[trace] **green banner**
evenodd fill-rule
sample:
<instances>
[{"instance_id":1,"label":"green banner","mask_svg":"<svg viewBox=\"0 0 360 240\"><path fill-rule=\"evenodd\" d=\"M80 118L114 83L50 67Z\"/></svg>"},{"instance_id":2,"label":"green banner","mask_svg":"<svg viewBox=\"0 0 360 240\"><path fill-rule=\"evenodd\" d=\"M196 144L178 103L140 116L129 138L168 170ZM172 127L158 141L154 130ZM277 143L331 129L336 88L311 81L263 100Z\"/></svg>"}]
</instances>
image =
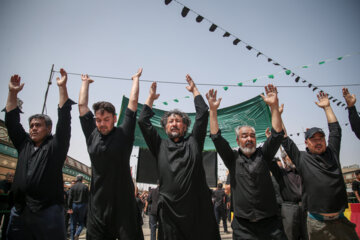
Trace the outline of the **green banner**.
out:
<instances>
[{"instance_id":1,"label":"green banner","mask_svg":"<svg viewBox=\"0 0 360 240\"><path fill-rule=\"evenodd\" d=\"M218 114L219 128L221 129L222 135L230 144L231 147L233 148L238 146L236 141L235 128L240 125L250 125L256 129L257 144L266 141L265 131L267 127L271 127L271 116L269 108L262 99L260 95L236 105L224 108L218 110ZM168 138L160 123L160 119L166 111L154 108L153 109L155 114L151 119L152 124L157 130L159 134L162 138ZM135 138L134 145L144 148L148 148L137 123L135 131ZM125 115L125 111L128 105L129 99L124 96L123 97L119 117L117 125L119 126L123 120ZM207 134L204 147L204 151L215 150L215 147L209 137L210 132L210 128L208 123ZM188 113L192 123L188 131L189 134L192 130L192 127L195 120L195 113ZM137 117L138 118L143 107L143 104L138 104Z\"/></svg>"}]
</instances>

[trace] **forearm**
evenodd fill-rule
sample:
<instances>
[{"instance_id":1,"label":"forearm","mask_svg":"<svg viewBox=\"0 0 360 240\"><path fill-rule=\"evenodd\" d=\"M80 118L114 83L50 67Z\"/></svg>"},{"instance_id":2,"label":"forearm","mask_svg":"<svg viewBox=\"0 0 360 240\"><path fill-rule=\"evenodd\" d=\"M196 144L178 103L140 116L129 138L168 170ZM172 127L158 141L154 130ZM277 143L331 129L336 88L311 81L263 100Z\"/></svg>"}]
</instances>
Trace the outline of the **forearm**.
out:
<instances>
[{"instance_id":1,"label":"forearm","mask_svg":"<svg viewBox=\"0 0 360 240\"><path fill-rule=\"evenodd\" d=\"M324 109L325 113L328 123L332 123L337 122L337 119L330 105L326 107L324 107Z\"/></svg>"},{"instance_id":2,"label":"forearm","mask_svg":"<svg viewBox=\"0 0 360 240\"><path fill-rule=\"evenodd\" d=\"M78 106L79 108L80 116L82 116L88 112L89 111L90 111L89 107L88 107L89 83L85 81L83 81L82 84L80 91L79 98Z\"/></svg>"},{"instance_id":3,"label":"forearm","mask_svg":"<svg viewBox=\"0 0 360 240\"><path fill-rule=\"evenodd\" d=\"M59 108L63 108L62 107L68 99L68 95L67 88L66 86L59 86Z\"/></svg>"},{"instance_id":4,"label":"forearm","mask_svg":"<svg viewBox=\"0 0 360 240\"><path fill-rule=\"evenodd\" d=\"M9 90L6 106L6 111L8 112L16 108L17 106L17 93L10 91Z\"/></svg>"},{"instance_id":5,"label":"forearm","mask_svg":"<svg viewBox=\"0 0 360 240\"><path fill-rule=\"evenodd\" d=\"M135 112L137 109L138 102L139 90L139 79L134 79L133 82L131 91L129 101L128 108L133 111Z\"/></svg>"},{"instance_id":6,"label":"forearm","mask_svg":"<svg viewBox=\"0 0 360 240\"><path fill-rule=\"evenodd\" d=\"M196 86L195 86L192 92L193 94L194 99L196 96L200 95L200 93L197 88Z\"/></svg>"},{"instance_id":7,"label":"forearm","mask_svg":"<svg viewBox=\"0 0 360 240\"><path fill-rule=\"evenodd\" d=\"M154 100L151 96L149 96L146 101L145 104L152 109L153 104Z\"/></svg>"},{"instance_id":8,"label":"forearm","mask_svg":"<svg viewBox=\"0 0 360 240\"><path fill-rule=\"evenodd\" d=\"M218 121L217 116L217 110L210 110L210 132L211 134L215 134L218 133L219 129Z\"/></svg>"},{"instance_id":9,"label":"forearm","mask_svg":"<svg viewBox=\"0 0 360 240\"><path fill-rule=\"evenodd\" d=\"M272 122L272 128L277 132L281 132L283 128L283 122L282 124L281 114L280 114L278 105L276 105L269 107L271 108Z\"/></svg>"}]
</instances>

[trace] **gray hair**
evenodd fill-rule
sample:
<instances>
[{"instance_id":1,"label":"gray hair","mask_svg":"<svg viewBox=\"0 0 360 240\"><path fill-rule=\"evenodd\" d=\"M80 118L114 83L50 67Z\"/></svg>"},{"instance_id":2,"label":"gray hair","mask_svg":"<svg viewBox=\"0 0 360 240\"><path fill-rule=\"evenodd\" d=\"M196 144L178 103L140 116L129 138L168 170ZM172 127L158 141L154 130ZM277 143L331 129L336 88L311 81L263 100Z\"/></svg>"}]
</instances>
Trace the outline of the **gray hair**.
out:
<instances>
[{"instance_id":1,"label":"gray hair","mask_svg":"<svg viewBox=\"0 0 360 240\"><path fill-rule=\"evenodd\" d=\"M31 116L30 116L28 120L29 122L29 126L31 122L34 119L43 119L45 122L46 127L52 127L52 122L51 118L47 115L43 114L35 114Z\"/></svg>"},{"instance_id":2,"label":"gray hair","mask_svg":"<svg viewBox=\"0 0 360 240\"><path fill-rule=\"evenodd\" d=\"M256 132L254 127L247 125L240 125L236 127L235 130L236 135L237 139L239 136L239 132L241 128L246 127L251 128L254 132L255 133Z\"/></svg>"},{"instance_id":3,"label":"gray hair","mask_svg":"<svg viewBox=\"0 0 360 240\"><path fill-rule=\"evenodd\" d=\"M167 112L165 112L160 121L162 127L165 129L167 124L168 118L169 117L172 115L177 115L181 117L183 122L187 127L188 128L190 126L191 122L191 120L187 114L177 109L172 110ZM183 133L186 134L186 132Z\"/></svg>"}]
</instances>

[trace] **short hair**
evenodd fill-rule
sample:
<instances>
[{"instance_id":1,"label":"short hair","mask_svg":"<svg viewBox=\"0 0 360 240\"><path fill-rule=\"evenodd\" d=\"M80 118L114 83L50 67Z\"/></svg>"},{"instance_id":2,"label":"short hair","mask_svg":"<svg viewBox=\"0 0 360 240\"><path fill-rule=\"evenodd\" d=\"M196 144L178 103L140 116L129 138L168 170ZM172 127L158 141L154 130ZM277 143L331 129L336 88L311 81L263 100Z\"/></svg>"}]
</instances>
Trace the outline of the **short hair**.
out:
<instances>
[{"instance_id":1,"label":"short hair","mask_svg":"<svg viewBox=\"0 0 360 240\"><path fill-rule=\"evenodd\" d=\"M162 127L165 129L166 127L167 121L169 116L170 117L172 115L179 115L182 119L183 123L188 127L190 126L191 122L191 120L187 114L177 109L172 110L167 112L165 112L160 121ZM185 133L186 135L186 132Z\"/></svg>"},{"instance_id":2,"label":"short hair","mask_svg":"<svg viewBox=\"0 0 360 240\"><path fill-rule=\"evenodd\" d=\"M356 170L355 173L355 175L360 175L360 170Z\"/></svg>"},{"instance_id":3,"label":"short hair","mask_svg":"<svg viewBox=\"0 0 360 240\"><path fill-rule=\"evenodd\" d=\"M52 122L51 118L47 115L43 114L35 114L31 116L30 116L28 120L29 122L29 126L31 122L34 119L41 119L45 121L46 128L47 127L52 127Z\"/></svg>"},{"instance_id":4,"label":"short hair","mask_svg":"<svg viewBox=\"0 0 360 240\"><path fill-rule=\"evenodd\" d=\"M224 186L223 185L222 183L218 183L217 188L220 189Z\"/></svg>"},{"instance_id":5,"label":"short hair","mask_svg":"<svg viewBox=\"0 0 360 240\"><path fill-rule=\"evenodd\" d=\"M239 130L244 127L246 127L251 128L254 132L255 133L256 133L255 128L251 126L247 125L240 125L235 128L236 137L239 137Z\"/></svg>"},{"instance_id":6,"label":"short hair","mask_svg":"<svg viewBox=\"0 0 360 240\"><path fill-rule=\"evenodd\" d=\"M281 157L282 159L286 158L287 154L286 152L281 152Z\"/></svg>"},{"instance_id":7,"label":"short hair","mask_svg":"<svg viewBox=\"0 0 360 240\"><path fill-rule=\"evenodd\" d=\"M79 175L76 176L76 181L82 181L83 180L83 176L79 174Z\"/></svg>"},{"instance_id":8,"label":"short hair","mask_svg":"<svg viewBox=\"0 0 360 240\"><path fill-rule=\"evenodd\" d=\"M102 113L103 115L104 111L106 111L112 114L112 115L116 115L115 109L114 105L109 102L101 101L99 102L94 103L92 107L93 107L94 112L95 114L98 110L99 111L101 115Z\"/></svg>"}]
</instances>

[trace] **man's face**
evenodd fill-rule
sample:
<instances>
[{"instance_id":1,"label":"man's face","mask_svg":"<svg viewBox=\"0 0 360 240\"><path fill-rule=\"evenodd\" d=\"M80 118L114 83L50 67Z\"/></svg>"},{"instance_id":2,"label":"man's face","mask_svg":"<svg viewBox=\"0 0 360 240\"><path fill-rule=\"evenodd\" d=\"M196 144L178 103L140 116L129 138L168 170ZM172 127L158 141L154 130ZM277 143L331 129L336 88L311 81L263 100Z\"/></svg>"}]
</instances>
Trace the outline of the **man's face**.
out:
<instances>
[{"instance_id":1,"label":"man's face","mask_svg":"<svg viewBox=\"0 0 360 240\"><path fill-rule=\"evenodd\" d=\"M12 174L8 174L7 173L6 178L7 181L12 183L13 181L14 175Z\"/></svg>"},{"instance_id":2,"label":"man's face","mask_svg":"<svg viewBox=\"0 0 360 240\"><path fill-rule=\"evenodd\" d=\"M239 129L239 135L237 138L237 142L240 148L245 155L249 155L253 154L256 150L256 137L255 132L252 128L248 127L243 127Z\"/></svg>"},{"instance_id":3,"label":"man's face","mask_svg":"<svg viewBox=\"0 0 360 240\"><path fill-rule=\"evenodd\" d=\"M47 127L44 119L37 119L35 118L31 120L29 128L30 128L29 134L30 132L30 137L35 144L35 146L39 146L44 140L51 132L51 126Z\"/></svg>"},{"instance_id":4,"label":"man's face","mask_svg":"<svg viewBox=\"0 0 360 240\"><path fill-rule=\"evenodd\" d=\"M326 149L326 145L325 136L321 133L315 133L312 137L305 140L306 147L308 148L311 153L316 154L320 154L324 153Z\"/></svg>"},{"instance_id":5,"label":"man's face","mask_svg":"<svg viewBox=\"0 0 360 240\"><path fill-rule=\"evenodd\" d=\"M175 138L179 138L183 136L187 129L187 127L183 122L182 116L173 114L168 117L166 127L166 132L169 137L169 138L173 139Z\"/></svg>"},{"instance_id":6,"label":"man's face","mask_svg":"<svg viewBox=\"0 0 360 240\"><path fill-rule=\"evenodd\" d=\"M100 111L96 111L95 114L95 120L98 131L103 135L105 135L109 134L114 127L114 125L116 121L116 116L106 111L104 111L101 113Z\"/></svg>"}]
</instances>

